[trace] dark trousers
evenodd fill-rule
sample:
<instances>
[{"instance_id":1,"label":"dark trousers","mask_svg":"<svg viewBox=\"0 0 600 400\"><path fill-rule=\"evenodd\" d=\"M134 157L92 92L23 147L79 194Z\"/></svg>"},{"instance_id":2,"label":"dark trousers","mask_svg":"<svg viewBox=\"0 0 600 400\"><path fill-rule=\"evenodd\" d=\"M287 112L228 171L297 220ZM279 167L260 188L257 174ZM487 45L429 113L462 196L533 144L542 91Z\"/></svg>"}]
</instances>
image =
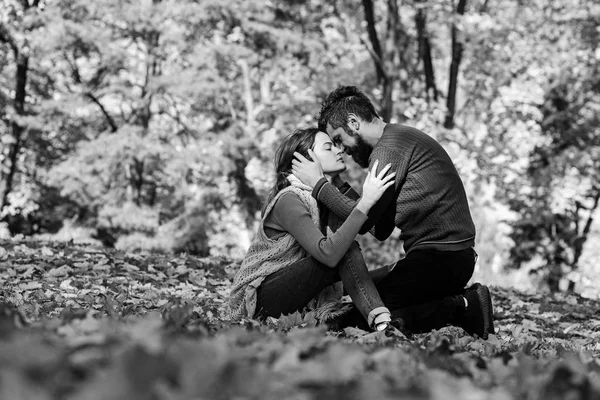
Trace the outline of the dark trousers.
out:
<instances>
[{"instance_id":1,"label":"dark trousers","mask_svg":"<svg viewBox=\"0 0 600 400\"><path fill-rule=\"evenodd\" d=\"M472 248L458 251L443 251L427 249L416 249L408 253L405 258L397 262L393 270L375 284L384 303L390 310L393 318L400 317L404 320L405 327L412 332L423 332L438 329L448 324L456 324L464 310L464 301L462 297L465 287L473 273L477 254Z\"/></svg>"},{"instance_id":2,"label":"dark trousers","mask_svg":"<svg viewBox=\"0 0 600 400\"><path fill-rule=\"evenodd\" d=\"M345 290L351 297L362 319L365 321L370 311L378 307L382 307L383 303L371 278L359 245L354 242L335 268L328 267L309 256L267 277L257 290L257 300L256 317L263 318L270 316L277 317L301 310L326 287L341 280Z\"/></svg>"}]
</instances>

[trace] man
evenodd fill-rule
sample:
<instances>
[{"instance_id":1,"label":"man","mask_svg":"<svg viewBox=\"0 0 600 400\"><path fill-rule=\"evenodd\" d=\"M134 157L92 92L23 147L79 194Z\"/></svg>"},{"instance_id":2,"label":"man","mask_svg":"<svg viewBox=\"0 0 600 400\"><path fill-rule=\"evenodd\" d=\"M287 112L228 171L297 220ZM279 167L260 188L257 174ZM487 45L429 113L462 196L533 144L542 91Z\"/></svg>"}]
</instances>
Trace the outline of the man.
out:
<instances>
[{"instance_id":1,"label":"man","mask_svg":"<svg viewBox=\"0 0 600 400\"><path fill-rule=\"evenodd\" d=\"M468 333L487 339L489 333L494 333L492 303L488 288L478 283L464 289L472 275L477 256L474 249L475 229L470 212L464 186L452 161L441 145L428 135L412 127L386 123L379 118L371 101L355 86L343 86L330 93L323 103L319 117L319 129L328 133L334 143L342 148L362 167L372 166L377 159L381 169L390 163L396 173L395 185L389 188L369 213L360 233L370 232L379 240L386 240L396 227L400 228L406 256L395 264L376 284L383 302L392 312L393 317L402 319L405 328L414 332L423 332L450 324L463 327ZM297 154L293 169L294 174L313 189L312 195L341 219L348 218L358 198L345 188L345 195L335 186L342 186L340 181L330 183L324 178L320 165Z\"/></svg>"}]
</instances>

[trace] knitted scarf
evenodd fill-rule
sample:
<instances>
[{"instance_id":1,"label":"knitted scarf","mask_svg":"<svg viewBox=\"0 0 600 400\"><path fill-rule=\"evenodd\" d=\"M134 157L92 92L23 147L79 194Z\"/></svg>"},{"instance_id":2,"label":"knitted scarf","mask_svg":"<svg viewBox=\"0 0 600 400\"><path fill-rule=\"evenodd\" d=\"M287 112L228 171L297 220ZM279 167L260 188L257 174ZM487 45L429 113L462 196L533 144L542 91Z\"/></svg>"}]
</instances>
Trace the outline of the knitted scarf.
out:
<instances>
[{"instance_id":1,"label":"knitted scarf","mask_svg":"<svg viewBox=\"0 0 600 400\"><path fill-rule=\"evenodd\" d=\"M229 308L231 319L236 320L246 317L253 318L256 311L257 297L257 289L266 277L308 256L306 251L291 234L287 233L276 239L269 238L264 231L264 225L265 219L281 196L286 193L291 192L295 193L309 209L312 220L315 224L319 225L319 214L317 202L311 195L312 188L305 185L293 175L288 175L290 185L280 191L268 205L260 221L258 230L234 279L229 301ZM341 283L326 288L314 299L307 305L309 309L314 309L324 321L335 316L334 303L338 304L342 294Z\"/></svg>"}]
</instances>

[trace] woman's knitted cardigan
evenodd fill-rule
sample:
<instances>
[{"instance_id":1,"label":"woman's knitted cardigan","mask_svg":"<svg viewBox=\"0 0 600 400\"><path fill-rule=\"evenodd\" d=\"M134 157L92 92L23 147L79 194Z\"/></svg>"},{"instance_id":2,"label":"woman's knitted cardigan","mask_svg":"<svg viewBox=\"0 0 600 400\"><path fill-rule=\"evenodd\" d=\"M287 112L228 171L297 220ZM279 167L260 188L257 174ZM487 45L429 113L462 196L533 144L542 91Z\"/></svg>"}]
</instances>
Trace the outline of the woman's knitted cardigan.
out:
<instances>
[{"instance_id":1,"label":"woman's knitted cardigan","mask_svg":"<svg viewBox=\"0 0 600 400\"><path fill-rule=\"evenodd\" d=\"M294 176L290 175L288 179L291 185L281 190L268 205L261 219L257 233L250 246L239 270L235 275L229 301L229 308L231 319L236 320L246 317L253 318L256 311L257 299L257 289L266 277L308 256L307 252L290 233L286 232L283 236L276 239L269 238L264 231L264 223L266 217L283 194L293 191L308 207L314 224L319 225L319 214L317 202L311 195L312 188L303 184ZM326 320L339 313L333 310L340 305L339 301L342 295L341 283L325 288L318 296L309 303L308 308L319 310L318 316ZM343 310L338 310L340 314Z\"/></svg>"}]
</instances>

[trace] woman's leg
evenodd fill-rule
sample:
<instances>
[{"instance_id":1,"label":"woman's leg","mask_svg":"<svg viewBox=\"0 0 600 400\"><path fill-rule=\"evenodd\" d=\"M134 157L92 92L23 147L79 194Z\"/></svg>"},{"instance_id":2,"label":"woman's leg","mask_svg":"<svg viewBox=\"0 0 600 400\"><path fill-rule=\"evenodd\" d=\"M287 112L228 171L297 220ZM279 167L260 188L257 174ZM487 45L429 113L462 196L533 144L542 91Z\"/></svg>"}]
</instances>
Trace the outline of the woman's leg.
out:
<instances>
[{"instance_id":1,"label":"woman's leg","mask_svg":"<svg viewBox=\"0 0 600 400\"><path fill-rule=\"evenodd\" d=\"M357 309L369 326L372 326L373 320L378 315L389 311L385 306L370 275L358 242L354 242L338 264L337 268L345 290L350 296Z\"/></svg>"},{"instance_id":2,"label":"woman's leg","mask_svg":"<svg viewBox=\"0 0 600 400\"><path fill-rule=\"evenodd\" d=\"M263 318L268 316L277 317L283 314L289 314L302 309L317 295L326 287L341 279L345 290L350 296L363 318L371 325L373 319L382 313L389 312L382 301L370 276L358 243L354 242L335 268L330 268L322 264L311 257L307 257L267 277L258 289L257 310L256 314Z\"/></svg>"},{"instance_id":3,"label":"woman's leg","mask_svg":"<svg viewBox=\"0 0 600 400\"><path fill-rule=\"evenodd\" d=\"M448 324L456 324L464 310L464 300L462 296L464 288L471 277L474 269L475 259L475 252L471 249L457 251L417 250L410 253L396 264L395 268L377 284L377 288L384 302L392 312L393 317L402 317L407 329L414 332L422 332L440 328Z\"/></svg>"},{"instance_id":4,"label":"woman's leg","mask_svg":"<svg viewBox=\"0 0 600 400\"><path fill-rule=\"evenodd\" d=\"M331 268L319 262L312 257L308 256L268 276L257 290L257 307L255 315L264 318L270 316L277 318L281 315L290 314L303 309L308 303L326 287L340 280L337 268Z\"/></svg>"}]
</instances>

